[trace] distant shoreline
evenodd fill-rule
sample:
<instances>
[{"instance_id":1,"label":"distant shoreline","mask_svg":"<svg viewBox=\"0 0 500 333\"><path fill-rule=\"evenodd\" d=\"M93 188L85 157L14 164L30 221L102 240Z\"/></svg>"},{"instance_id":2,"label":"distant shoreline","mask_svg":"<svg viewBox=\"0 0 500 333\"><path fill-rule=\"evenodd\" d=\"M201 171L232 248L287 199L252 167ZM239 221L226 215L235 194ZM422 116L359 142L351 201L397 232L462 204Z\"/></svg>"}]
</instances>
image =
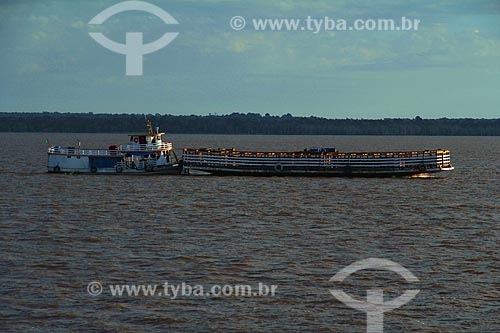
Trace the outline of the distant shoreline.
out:
<instances>
[{"instance_id":1,"label":"distant shoreline","mask_svg":"<svg viewBox=\"0 0 500 333\"><path fill-rule=\"evenodd\" d=\"M383 135L406 136L500 136L500 118L493 119L455 118L423 119L418 116L412 119L396 118L374 119L331 119L316 117L298 117L287 114L280 116L262 115L254 113L234 113L227 115L178 115L146 114L153 124L172 134L216 134L247 135ZM0 132L38 132L81 133L123 133L144 131L144 114L103 114L81 113L37 112L0 112Z\"/></svg>"}]
</instances>

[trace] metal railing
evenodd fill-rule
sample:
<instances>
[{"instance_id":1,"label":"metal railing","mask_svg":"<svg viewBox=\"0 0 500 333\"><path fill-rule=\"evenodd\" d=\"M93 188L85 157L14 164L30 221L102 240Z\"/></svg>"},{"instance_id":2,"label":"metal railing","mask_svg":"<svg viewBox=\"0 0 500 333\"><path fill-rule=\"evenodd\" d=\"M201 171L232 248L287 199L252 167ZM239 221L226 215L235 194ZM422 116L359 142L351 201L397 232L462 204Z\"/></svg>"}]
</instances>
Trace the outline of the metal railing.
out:
<instances>
[{"instance_id":1,"label":"metal railing","mask_svg":"<svg viewBox=\"0 0 500 333\"><path fill-rule=\"evenodd\" d=\"M141 151L158 150L162 150L172 148L172 143L168 142L164 143L156 144L136 144L120 145L120 150L125 151Z\"/></svg>"},{"instance_id":2,"label":"metal railing","mask_svg":"<svg viewBox=\"0 0 500 333\"><path fill-rule=\"evenodd\" d=\"M171 142L165 142L167 143L153 144L132 144L116 146L118 149L90 149L69 147L53 146L48 148L48 153L54 154L79 155L104 156L121 156L129 152L146 151L156 151L172 149L173 147Z\"/></svg>"}]
</instances>

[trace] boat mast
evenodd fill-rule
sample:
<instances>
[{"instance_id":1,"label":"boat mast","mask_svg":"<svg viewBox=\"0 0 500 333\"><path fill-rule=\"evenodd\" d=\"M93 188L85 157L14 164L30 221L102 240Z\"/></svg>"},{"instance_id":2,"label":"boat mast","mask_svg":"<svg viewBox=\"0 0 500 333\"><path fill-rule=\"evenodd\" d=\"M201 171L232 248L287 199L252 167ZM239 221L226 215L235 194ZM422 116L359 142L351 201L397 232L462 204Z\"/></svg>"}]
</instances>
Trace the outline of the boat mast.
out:
<instances>
[{"instance_id":1,"label":"boat mast","mask_svg":"<svg viewBox=\"0 0 500 333\"><path fill-rule=\"evenodd\" d=\"M149 135L154 135L154 133L151 122L150 120L146 118L147 122L147 126Z\"/></svg>"}]
</instances>

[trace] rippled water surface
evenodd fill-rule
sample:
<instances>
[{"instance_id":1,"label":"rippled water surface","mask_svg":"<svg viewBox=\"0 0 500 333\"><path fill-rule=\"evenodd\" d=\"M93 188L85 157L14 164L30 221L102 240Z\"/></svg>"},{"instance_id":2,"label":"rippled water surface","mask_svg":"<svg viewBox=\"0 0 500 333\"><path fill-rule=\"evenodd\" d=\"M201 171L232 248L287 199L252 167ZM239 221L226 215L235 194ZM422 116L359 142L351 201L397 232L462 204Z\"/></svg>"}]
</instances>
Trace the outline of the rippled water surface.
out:
<instances>
[{"instance_id":1,"label":"rippled water surface","mask_svg":"<svg viewBox=\"0 0 500 333\"><path fill-rule=\"evenodd\" d=\"M366 289L383 286L388 300L410 289L421 289L416 298L402 307L385 314L385 332L500 332L500 226L499 169L500 139L495 137L221 136L195 135L174 135L170 137L180 153L182 147L236 147L240 149L294 150L312 146L335 146L341 151L450 148L456 170L428 178L353 179L345 178L274 178L190 176L125 176L46 174L46 136L52 144L75 145L77 137L85 147L106 147L127 138L122 135L88 134L0 134L1 159L0 168L0 332L365 332L366 314L345 306L330 295L329 289L341 289L360 299L366 298ZM113 297L106 288L111 284L161 284L165 283L198 285L273 284L278 286L275 297L248 297ZM395 273L380 271L359 271L340 284L328 281L340 269L358 260L372 257L389 259L406 266L420 281L408 284ZM90 281L99 281L105 288L101 295L93 297L86 292Z\"/></svg>"}]
</instances>

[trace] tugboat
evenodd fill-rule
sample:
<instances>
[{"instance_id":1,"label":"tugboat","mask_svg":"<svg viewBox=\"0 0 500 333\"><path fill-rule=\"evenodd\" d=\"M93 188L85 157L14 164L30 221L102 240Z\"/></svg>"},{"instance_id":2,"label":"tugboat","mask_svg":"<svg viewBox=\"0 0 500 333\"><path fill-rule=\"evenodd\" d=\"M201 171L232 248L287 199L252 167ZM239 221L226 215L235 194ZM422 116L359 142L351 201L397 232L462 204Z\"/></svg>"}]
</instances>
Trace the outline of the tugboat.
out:
<instances>
[{"instance_id":1,"label":"tugboat","mask_svg":"<svg viewBox=\"0 0 500 333\"><path fill-rule=\"evenodd\" d=\"M144 134L129 134L129 143L122 145L112 145L105 149L90 149L78 147L72 147L50 146L48 149L48 172L53 173L79 173L102 174L180 174L182 170L182 162L178 159L171 142L164 142L162 137L164 133L160 132L158 127L154 133L150 120L147 120L147 126L148 132Z\"/></svg>"},{"instance_id":2,"label":"tugboat","mask_svg":"<svg viewBox=\"0 0 500 333\"><path fill-rule=\"evenodd\" d=\"M255 152L221 148L217 149L183 149L183 156L184 173L189 174L191 170L217 175L266 176L323 176L366 177L415 176L443 171L454 170L450 158L450 151L442 149L419 151L391 152L362 152L342 153L333 148L313 148L295 152Z\"/></svg>"}]
</instances>

